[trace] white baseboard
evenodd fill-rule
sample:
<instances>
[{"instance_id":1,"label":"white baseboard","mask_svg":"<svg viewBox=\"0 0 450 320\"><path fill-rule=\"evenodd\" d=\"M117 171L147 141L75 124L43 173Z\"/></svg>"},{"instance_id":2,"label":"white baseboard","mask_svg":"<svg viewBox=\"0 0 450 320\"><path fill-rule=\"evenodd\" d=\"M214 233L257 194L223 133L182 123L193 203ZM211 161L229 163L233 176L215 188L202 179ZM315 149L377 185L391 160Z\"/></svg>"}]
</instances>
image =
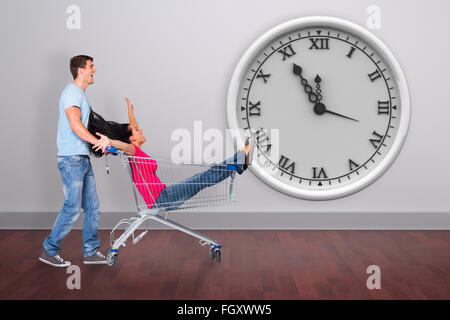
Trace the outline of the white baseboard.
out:
<instances>
[{"instance_id":1,"label":"white baseboard","mask_svg":"<svg viewBox=\"0 0 450 320\"><path fill-rule=\"evenodd\" d=\"M374 213L340 212L308 213L270 213L264 212L258 213L254 212L240 213L233 212L229 213L225 212L172 212L168 218L193 229L202 230L254 230L309 230L390 230L450 230L450 213L442 212L425 213L421 212L382 212ZM9 213L0 213L0 229L51 229L58 213L40 212L13 212ZM112 229L121 219L135 216L136 213L102 212L100 222L99 229L108 230ZM151 229L167 229L167 227L155 222L149 224ZM82 229L83 213L74 225L74 229Z\"/></svg>"}]
</instances>

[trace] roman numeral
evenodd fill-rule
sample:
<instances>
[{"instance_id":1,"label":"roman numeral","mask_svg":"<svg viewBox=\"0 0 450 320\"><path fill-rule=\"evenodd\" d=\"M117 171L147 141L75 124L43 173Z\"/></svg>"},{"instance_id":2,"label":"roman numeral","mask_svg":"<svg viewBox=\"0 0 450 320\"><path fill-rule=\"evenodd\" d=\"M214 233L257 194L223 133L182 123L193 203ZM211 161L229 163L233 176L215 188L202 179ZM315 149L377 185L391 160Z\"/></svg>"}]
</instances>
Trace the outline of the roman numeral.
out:
<instances>
[{"instance_id":1,"label":"roman numeral","mask_svg":"<svg viewBox=\"0 0 450 320\"><path fill-rule=\"evenodd\" d=\"M265 84L267 82L267 78L271 77L270 76L270 74L264 74L262 70L261 68L257 76L257 78L262 78Z\"/></svg>"},{"instance_id":2,"label":"roman numeral","mask_svg":"<svg viewBox=\"0 0 450 320\"><path fill-rule=\"evenodd\" d=\"M382 140L383 136L379 134L375 131L374 130L373 135L376 136L376 139L369 139L372 144L376 150L378 148Z\"/></svg>"},{"instance_id":3,"label":"roman numeral","mask_svg":"<svg viewBox=\"0 0 450 320\"><path fill-rule=\"evenodd\" d=\"M312 43L311 47L309 49L311 50L313 49L322 50L326 49L325 50L329 49L329 39L327 38L310 38L310 40Z\"/></svg>"},{"instance_id":4,"label":"roman numeral","mask_svg":"<svg viewBox=\"0 0 450 320\"><path fill-rule=\"evenodd\" d=\"M359 164L358 164L352 160L350 158L349 161L349 169L352 170L355 168L359 167Z\"/></svg>"},{"instance_id":5,"label":"roman numeral","mask_svg":"<svg viewBox=\"0 0 450 320\"><path fill-rule=\"evenodd\" d=\"M322 178L326 179L328 178L325 171L323 167L322 166L317 174L317 170L318 168L316 167L311 168L313 169L313 177L314 179L318 179Z\"/></svg>"},{"instance_id":6,"label":"roman numeral","mask_svg":"<svg viewBox=\"0 0 450 320\"><path fill-rule=\"evenodd\" d=\"M266 130L262 128L261 128L256 131L256 138L259 148L257 149L262 151L260 152L268 153L271 148L272 144L270 143L269 138L266 133Z\"/></svg>"},{"instance_id":7,"label":"roman numeral","mask_svg":"<svg viewBox=\"0 0 450 320\"><path fill-rule=\"evenodd\" d=\"M292 56L296 54L296 52L292 49L291 45L287 45L289 46L283 48L278 51L280 53L283 55L283 61L287 59L285 58L290 58ZM289 54L288 52L289 50Z\"/></svg>"},{"instance_id":8,"label":"roman numeral","mask_svg":"<svg viewBox=\"0 0 450 320\"><path fill-rule=\"evenodd\" d=\"M378 101L378 114L384 114L388 115L389 113L389 101L387 100L385 101Z\"/></svg>"},{"instance_id":9,"label":"roman numeral","mask_svg":"<svg viewBox=\"0 0 450 320\"><path fill-rule=\"evenodd\" d=\"M260 101L254 104L253 103L249 101L250 106L249 107L249 116L260 116L261 114L260 105Z\"/></svg>"},{"instance_id":10,"label":"roman numeral","mask_svg":"<svg viewBox=\"0 0 450 320\"><path fill-rule=\"evenodd\" d=\"M368 74L369 77L372 82L373 82L377 79L381 77L381 75L378 69L377 70L370 74Z\"/></svg>"},{"instance_id":11,"label":"roman numeral","mask_svg":"<svg viewBox=\"0 0 450 320\"><path fill-rule=\"evenodd\" d=\"M355 48L353 47L351 47L350 51L346 56L349 58L351 58L355 50Z\"/></svg>"},{"instance_id":12,"label":"roman numeral","mask_svg":"<svg viewBox=\"0 0 450 320\"><path fill-rule=\"evenodd\" d=\"M281 155L279 162L279 166L284 169L284 170L289 171L293 174L294 174L295 168L295 162L293 162L289 164L290 161L291 160L283 155Z\"/></svg>"}]
</instances>

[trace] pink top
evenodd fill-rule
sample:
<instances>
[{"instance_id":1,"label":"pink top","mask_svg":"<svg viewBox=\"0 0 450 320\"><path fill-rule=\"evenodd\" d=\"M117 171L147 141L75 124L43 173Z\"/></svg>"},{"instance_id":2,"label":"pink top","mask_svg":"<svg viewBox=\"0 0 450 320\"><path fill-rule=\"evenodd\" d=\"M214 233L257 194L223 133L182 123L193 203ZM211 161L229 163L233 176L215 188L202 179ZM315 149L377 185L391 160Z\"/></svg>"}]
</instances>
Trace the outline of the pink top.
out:
<instances>
[{"instance_id":1,"label":"pink top","mask_svg":"<svg viewBox=\"0 0 450 320\"><path fill-rule=\"evenodd\" d=\"M135 158L131 159L130 163L133 181L143 198L149 208L151 208L161 191L167 186L162 183L156 174L157 168L157 162L145 153L139 148L134 144L135 150Z\"/></svg>"}]
</instances>

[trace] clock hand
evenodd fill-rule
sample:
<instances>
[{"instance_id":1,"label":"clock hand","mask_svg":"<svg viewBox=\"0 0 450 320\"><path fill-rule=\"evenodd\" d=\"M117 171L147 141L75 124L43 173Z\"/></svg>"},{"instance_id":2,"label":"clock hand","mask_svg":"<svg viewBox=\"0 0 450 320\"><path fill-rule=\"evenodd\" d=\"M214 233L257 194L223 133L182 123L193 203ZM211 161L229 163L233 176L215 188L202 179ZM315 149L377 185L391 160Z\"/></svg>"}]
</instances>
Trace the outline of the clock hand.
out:
<instances>
[{"instance_id":1,"label":"clock hand","mask_svg":"<svg viewBox=\"0 0 450 320\"><path fill-rule=\"evenodd\" d=\"M314 107L314 111L317 115L321 115L325 113L329 113L338 116L355 121L359 122L359 120L348 117L338 113L332 111L326 108L326 106L322 103L316 103Z\"/></svg>"},{"instance_id":2,"label":"clock hand","mask_svg":"<svg viewBox=\"0 0 450 320\"><path fill-rule=\"evenodd\" d=\"M328 113L332 114L345 118L355 121L359 122L359 120L348 117L338 113L333 112L327 109L326 108L325 112Z\"/></svg>"},{"instance_id":3,"label":"clock hand","mask_svg":"<svg viewBox=\"0 0 450 320\"><path fill-rule=\"evenodd\" d=\"M293 66L293 73L301 78L301 82L304 87L304 89L308 96L310 102L314 103L314 112L319 115L321 115L325 113L329 113L338 116L355 121L359 122L359 120L351 118L327 109L325 105L321 103L321 99L322 99L320 86L321 80L320 76L317 74L314 80L316 84L316 93L312 92L312 87L308 83L308 82L302 75L302 68L294 63Z\"/></svg>"},{"instance_id":4,"label":"clock hand","mask_svg":"<svg viewBox=\"0 0 450 320\"><path fill-rule=\"evenodd\" d=\"M311 103L317 103L318 101L318 95L316 95L313 91L312 93L312 88L308 83L308 82L302 75L302 68L294 63L293 66L293 73L301 78L301 84L303 85L304 89L304 91L308 94L308 98Z\"/></svg>"},{"instance_id":5,"label":"clock hand","mask_svg":"<svg viewBox=\"0 0 450 320\"><path fill-rule=\"evenodd\" d=\"M318 103L321 102L322 98L321 93L321 84L320 86L321 79L319 75L317 74L314 80L316 84L316 94L318 98L317 98L318 100L317 101Z\"/></svg>"},{"instance_id":6,"label":"clock hand","mask_svg":"<svg viewBox=\"0 0 450 320\"><path fill-rule=\"evenodd\" d=\"M359 122L360 121L343 115L332 111L326 108L326 106L322 103L321 102L322 98L321 93L321 87L320 82L321 84L321 79L319 75L317 74L314 80L315 84L316 82L316 87L317 103L315 103L314 108L314 112L319 115L321 115L324 113L328 113L348 119Z\"/></svg>"}]
</instances>

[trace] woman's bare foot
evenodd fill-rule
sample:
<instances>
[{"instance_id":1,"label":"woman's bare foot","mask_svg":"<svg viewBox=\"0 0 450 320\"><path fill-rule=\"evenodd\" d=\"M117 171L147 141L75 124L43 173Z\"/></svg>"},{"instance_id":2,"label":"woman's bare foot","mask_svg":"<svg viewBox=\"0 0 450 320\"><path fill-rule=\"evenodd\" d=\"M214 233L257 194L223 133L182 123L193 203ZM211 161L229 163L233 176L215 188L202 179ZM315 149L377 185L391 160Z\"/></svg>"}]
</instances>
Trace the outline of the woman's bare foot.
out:
<instances>
[{"instance_id":1,"label":"woman's bare foot","mask_svg":"<svg viewBox=\"0 0 450 320\"><path fill-rule=\"evenodd\" d=\"M245 155L247 158L250 148L250 143L248 143L244 148Z\"/></svg>"},{"instance_id":2,"label":"woman's bare foot","mask_svg":"<svg viewBox=\"0 0 450 320\"><path fill-rule=\"evenodd\" d=\"M251 165L252 162L253 150L255 143L253 138L247 138L244 149L245 157L245 162L243 167L245 171L247 169L249 165Z\"/></svg>"}]
</instances>

